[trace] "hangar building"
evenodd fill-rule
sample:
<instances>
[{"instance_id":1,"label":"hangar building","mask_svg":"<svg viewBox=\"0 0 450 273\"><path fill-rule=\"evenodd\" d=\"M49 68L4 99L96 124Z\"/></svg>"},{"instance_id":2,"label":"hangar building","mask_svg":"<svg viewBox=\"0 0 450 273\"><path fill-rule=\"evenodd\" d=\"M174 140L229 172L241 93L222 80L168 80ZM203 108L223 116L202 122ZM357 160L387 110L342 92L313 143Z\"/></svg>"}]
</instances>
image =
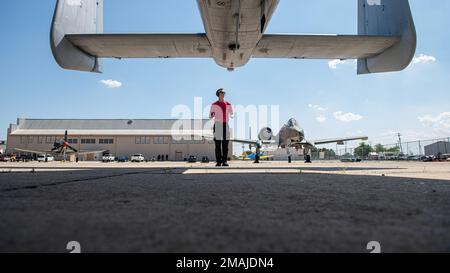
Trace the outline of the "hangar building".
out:
<instances>
[{"instance_id":1,"label":"hangar building","mask_svg":"<svg viewBox=\"0 0 450 273\"><path fill-rule=\"evenodd\" d=\"M424 147L426 156L432 156L432 155L436 156L439 154L450 154L450 142L443 141L439 141L439 142L434 143L426 146Z\"/></svg>"},{"instance_id":2,"label":"hangar building","mask_svg":"<svg viewBox=\"0 0 450 273\"><path fill-rule=\"evenodd\" d=\"M68 130L68 142L75 148L82 151L88 150L95 151L108 151L116 156L130 156L136 153L142 153L147 160L154 158L156 160L183 161L191 155L197 156L199 160L205 155L211 160L215 160L214 141L209 138L201 137L193 138L193 136L212 136L212 125L209 120L184 120L158 119L137 119L131 120L123 119L18 119L16 124L10 124L7 134L7 152L15 152L15 148L30 150L47 151L53 148L54 142L63 139L65 131ZM79 160L101 160L101 153L80 156ZM171 130L176 122L182 122L185 127L180 131ZM230 155L232 155L232 145L230 145Z\"/></svg>"}]
</instances>

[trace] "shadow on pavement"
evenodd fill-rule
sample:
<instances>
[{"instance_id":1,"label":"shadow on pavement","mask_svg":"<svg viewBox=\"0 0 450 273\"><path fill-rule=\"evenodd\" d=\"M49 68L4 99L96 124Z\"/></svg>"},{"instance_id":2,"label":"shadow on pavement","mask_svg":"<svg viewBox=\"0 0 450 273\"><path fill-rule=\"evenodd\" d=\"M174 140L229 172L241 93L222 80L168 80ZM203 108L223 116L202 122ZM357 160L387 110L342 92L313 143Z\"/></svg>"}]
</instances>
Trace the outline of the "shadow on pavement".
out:
<instances>
[{"instance_id":1,"label":"shadow on pavement","mask_svg":"<svg viewBox=\"0 0 450 273\"><path fill-rule=\"evenodd\" d=\"M101 169L58 172L12 173L0 175L0 252L66 252L65 247L68 241L79 241L84 252L221 252L368 252L365 245L370 241L380 241L383 252L445 252L450 250L450 183L447 181L362 175L308 174L279 173L271 175L258 173L200 174L180 175L185 169Z\"/></svg>"}]
</instances>

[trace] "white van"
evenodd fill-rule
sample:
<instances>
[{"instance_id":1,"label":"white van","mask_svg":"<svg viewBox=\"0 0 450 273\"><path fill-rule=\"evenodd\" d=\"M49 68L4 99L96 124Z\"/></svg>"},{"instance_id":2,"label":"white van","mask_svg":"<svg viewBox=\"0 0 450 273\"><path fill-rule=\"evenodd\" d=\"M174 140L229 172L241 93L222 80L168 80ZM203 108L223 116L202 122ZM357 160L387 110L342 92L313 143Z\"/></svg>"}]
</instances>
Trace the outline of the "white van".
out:
<instances>
[{"instance_id":1,"label":"white van","mask_svg":"<svg viewBox=\"0 0 450 273\"><path fill-rule=\"evenodd\" d=\"M42 154L40 155L38 155L37 160L39 162L50 162L54 161L54 157L52 155L48 155Z\"/></svg>"},{"instance_id":2,"label":"white van","mask_svg":"<svg viewBox=\"0 0 450 273\"><path fill-rule=\"evenodd\" d=\"M131 162L143 162L145 161L145 157L141 154L134 154L131 158Z\"/></svg>"}]
</instances>

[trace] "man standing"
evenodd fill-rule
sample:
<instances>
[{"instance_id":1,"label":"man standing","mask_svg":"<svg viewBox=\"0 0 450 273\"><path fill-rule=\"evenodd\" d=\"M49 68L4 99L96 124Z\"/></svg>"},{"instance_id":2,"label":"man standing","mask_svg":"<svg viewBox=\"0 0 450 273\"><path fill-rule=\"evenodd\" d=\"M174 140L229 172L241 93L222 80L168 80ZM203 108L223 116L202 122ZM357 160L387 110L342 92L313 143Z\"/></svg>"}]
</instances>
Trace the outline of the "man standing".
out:
<instances>
[{"instance_id":1,"label":"man standing","mask_svg":"<svg viewBox=\"0 0 450 273\"><path fill-rule=\"evenodd\" d=\"M230 132L228 122L230 117L233 118L233 111L232 106L229 102L225 101L225 92L223 88L216 91L216 95L219 100L212 104L210 112L210 118L214 118L214 131L215 151L217 164L216 165L217 167L221 166L228 167L227 161L228 159L228 149L230 136Z\"/></svg>"}]
</instances>

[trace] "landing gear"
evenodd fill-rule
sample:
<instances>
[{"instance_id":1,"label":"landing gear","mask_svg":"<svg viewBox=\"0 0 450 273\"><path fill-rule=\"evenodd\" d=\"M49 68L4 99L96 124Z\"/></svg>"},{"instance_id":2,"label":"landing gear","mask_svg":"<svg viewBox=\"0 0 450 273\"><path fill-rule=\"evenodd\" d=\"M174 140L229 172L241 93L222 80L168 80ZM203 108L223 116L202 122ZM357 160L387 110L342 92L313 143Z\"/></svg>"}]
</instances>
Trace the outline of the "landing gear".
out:
<instances>
[{"instance_id":1,"label":"landing gear","mask_svg":"<svg viewBox=\"0 0 450 273\"><path fill-rule=\"evenodd\" d=\"M258 164L260 163L259 159L260 161L260 149L259 144L256 148L255 159L254 164Z\"/></svg>"},{"instance_id":2,"label":"landing gear","mask_svg":"<svg viewBox=\"0 0 450 273\"><path fill-rule=\"evenodd\" d=\"M308 154L306 155L305 156L305 163L312 163L311 158L312 157Z\"/></svg>"},{"instance_id":3,"label":"landing gear","mask_svg":"<svg viewBox=\"0 0 450 273\"><path fill-rule=\"evenodd\" d=\"M255 155L255 159L254 163L257 164L261 163L260 162L260 158L259 155Z\"/></svg>"},{"instance_id":4,"label":"landing gear","mask_svg":"<svg viewBox=\"0 0 450 273\"><path fill-rule=\"evenodd\" d=\"M289 147L287 147L286 150L288 159L288 163L291 164L292 162L292 156L291 151Z\"/></svg>"}]
</instances>

